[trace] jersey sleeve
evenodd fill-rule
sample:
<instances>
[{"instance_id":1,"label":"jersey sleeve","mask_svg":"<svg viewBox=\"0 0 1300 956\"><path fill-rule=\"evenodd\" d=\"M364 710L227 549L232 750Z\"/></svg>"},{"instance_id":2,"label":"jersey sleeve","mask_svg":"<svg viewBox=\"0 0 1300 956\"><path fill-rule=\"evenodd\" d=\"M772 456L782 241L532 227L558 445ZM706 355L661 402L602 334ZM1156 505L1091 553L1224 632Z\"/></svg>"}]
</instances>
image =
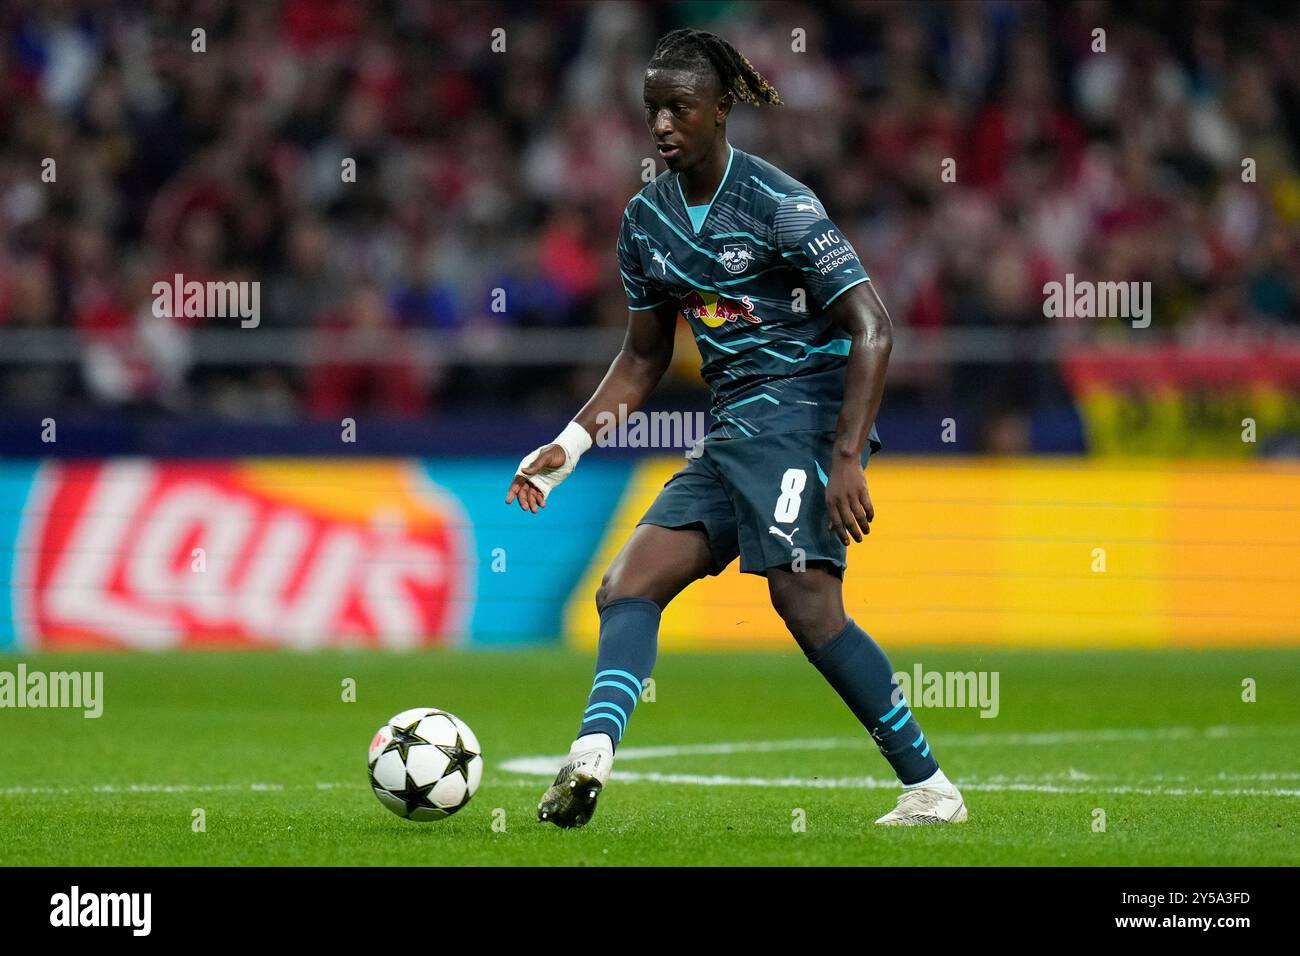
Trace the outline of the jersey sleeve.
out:
<instances>
[{"instance_id":1,"label":"jersey sleeve","mask_svg":"<svg viewBox=\"0 0 1300 956\"><path fill-rule=\"evenodd\" d=\"M627 297L629 310L644 311L669 301L668 293L645 276L636 243L645 240L644 235L638 240L638 227L625 212L620 229L617 244L617 258L621 281Z\"/></svg>"},{"instance_id":2,"label":"jersey sleeve","mask_svg":"<svg viewBox=\"0 0 1300 956\"><path fill-rule=\"evenodd\" d=\"M776 245L787 264L800 271L813 300L823 309L851 287L870 280L851 244L828 218L820 201L810 192L792 192L780 201L773 220L773 229Z\"/></svg>"}]
</instances>

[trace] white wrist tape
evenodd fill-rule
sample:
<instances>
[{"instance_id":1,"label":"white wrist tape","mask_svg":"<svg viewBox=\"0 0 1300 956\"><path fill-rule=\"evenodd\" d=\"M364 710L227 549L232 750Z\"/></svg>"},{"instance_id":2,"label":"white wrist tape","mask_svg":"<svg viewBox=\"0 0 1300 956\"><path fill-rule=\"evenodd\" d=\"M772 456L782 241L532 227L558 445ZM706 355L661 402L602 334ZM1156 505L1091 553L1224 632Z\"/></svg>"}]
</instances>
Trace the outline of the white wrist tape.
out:
<instances>
[{"instance_id":1,"label":"white wrist tape","mask_svg":"<svg viewBox=\"0 0 1300 956\"><path fill-rule=\"evenodd\" d=\"M545 500L549 493L572 473L581 455L591 447L592 439L589 433L576 422L571 421L552 443L560 446L565 451L565 463L558 468L541 470L534 474L525 476L529 482L540 490ZM523 475L524 467L549 445L542 445L524 457L517 468L516 475Z\"/></svg>"}]
</instances>

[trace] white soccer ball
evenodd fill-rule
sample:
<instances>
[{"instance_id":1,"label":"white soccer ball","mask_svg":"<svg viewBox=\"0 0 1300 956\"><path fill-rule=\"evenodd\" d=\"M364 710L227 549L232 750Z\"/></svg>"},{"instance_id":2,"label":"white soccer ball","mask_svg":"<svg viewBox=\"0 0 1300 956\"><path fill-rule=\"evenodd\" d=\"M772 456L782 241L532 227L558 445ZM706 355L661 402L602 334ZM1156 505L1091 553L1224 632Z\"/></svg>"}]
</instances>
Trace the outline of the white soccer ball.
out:
<instances>
[{"instance_id":1,"label":"white soccer ball","mask_svg":"<svg viewBox=\"0 0 1300 956\"><path fill-rule=\"evenodd\" d=\"M431 821L451 815L463 807L475 793L481 781L483 764L479 742L469 726L452 714L433 708L413 708L395 715L378 730L370 743L368 761L370 783L378 800L395 814L414 821Z\"/></svg>"}]
</instances>

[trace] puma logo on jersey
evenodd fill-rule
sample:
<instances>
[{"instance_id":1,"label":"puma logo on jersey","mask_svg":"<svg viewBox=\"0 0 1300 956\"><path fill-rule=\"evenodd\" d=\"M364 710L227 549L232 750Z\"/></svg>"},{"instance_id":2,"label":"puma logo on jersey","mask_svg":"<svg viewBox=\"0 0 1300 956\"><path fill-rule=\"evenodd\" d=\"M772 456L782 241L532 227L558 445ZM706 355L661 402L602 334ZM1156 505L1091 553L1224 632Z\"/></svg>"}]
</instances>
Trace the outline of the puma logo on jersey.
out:
<instances>
[{"instance_id":1,"label":"puma logo on jersey","mask_svg":"<svg viewBox=\"0 0 1300 956\"><path fill-rule=\"evenodd\" d=\"M656 250L652 255L652 260L661 267L662 274L666 276L667 258L671 256L671 251L665 255Z\"/></svg>"},{"instance_id":2,"label":"puma logo on jersey","mask_svg":"<svg viewBox=\"0 0 1300 956\"><path fill-rule=\"evenodd\" d=\"M774 526L769 526L769 533L776 535L785 539L790 546L793 547L793 535L800 529L796 527L787 534Z\"/></svg>"}]
</instances>

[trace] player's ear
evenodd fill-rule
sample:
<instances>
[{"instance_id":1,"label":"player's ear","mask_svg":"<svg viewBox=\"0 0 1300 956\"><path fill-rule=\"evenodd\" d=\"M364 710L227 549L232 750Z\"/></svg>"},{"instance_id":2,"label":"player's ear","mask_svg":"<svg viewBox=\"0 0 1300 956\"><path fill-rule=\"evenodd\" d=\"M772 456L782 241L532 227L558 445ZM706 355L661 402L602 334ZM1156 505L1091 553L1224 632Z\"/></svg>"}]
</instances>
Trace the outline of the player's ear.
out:
<instances>
[{"instance_id":1,"label":"player's ear","mask_svg":"<svg viewBox=\"0 0 1300 956\"><path fill-rule=\"evenodd\" d=\"M721 125L726 119L731 109L735 102L735 98L733 93L729 91L721 97L718 104L716 118L716 125Z\"/></svg>"}]
</instances>

